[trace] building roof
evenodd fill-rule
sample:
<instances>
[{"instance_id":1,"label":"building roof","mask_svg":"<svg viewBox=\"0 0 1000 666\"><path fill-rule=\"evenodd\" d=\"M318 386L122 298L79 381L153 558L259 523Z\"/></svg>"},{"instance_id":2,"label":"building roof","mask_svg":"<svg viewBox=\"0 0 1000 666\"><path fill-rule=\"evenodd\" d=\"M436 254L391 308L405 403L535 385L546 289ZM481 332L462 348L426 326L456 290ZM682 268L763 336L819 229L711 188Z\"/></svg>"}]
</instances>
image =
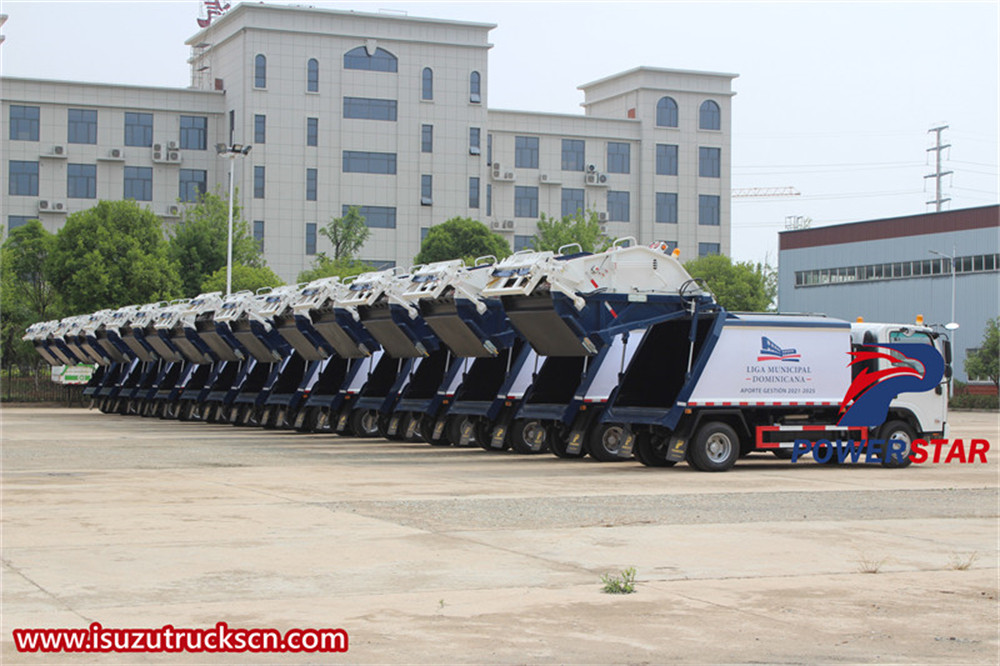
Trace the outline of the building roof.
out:
<instances>
[{"instance_id":1,"label":"building roof","mask_svg":"<svg viewBox=\"0 0 1000 666\"><path fill-rule=\"evenodd\" d=\"M980 207L834 225L807 229L783 231L779 233L779 251L886 239L996 227L1000 228L1000 204Z\"/></svg>"},{"instance_id":2,"label":"building roof","mask_svg":"<svg viewBox=\"0 0 1000 666\"><path fill-rule=\"evenodd\" d=\"M611 81L628 77L636 74L643 73L718 77L733 79L738 78L740 74L705 71L661 68L645 66L639 66L634 68L607 76L600 79L579 85L576 89L583 90Z\"/></svg>"}]
</instances>

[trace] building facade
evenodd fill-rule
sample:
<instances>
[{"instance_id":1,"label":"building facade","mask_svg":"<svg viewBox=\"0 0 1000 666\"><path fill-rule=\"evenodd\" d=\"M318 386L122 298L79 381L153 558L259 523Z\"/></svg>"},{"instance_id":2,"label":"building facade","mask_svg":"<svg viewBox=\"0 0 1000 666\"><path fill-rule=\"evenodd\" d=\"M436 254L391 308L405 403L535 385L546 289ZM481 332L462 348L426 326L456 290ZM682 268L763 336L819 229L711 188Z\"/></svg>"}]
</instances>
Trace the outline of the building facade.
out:
<instances>
[{"instance_id":1,"label":"building facade","mask_svg":"<svg viewBox=\"0 0 1000 666\"><path fill-rule=\"evenodd\" d=\"M190 38L192 84L188 90L4 78L2 96L5 219L9 228L36 217L54 232L68 213L93 206L97 199L134 198L172 223L200 191L224 189L232 165L245 220L251 223L270 266L287 281L309 266L317 252L330 251L319 229L350 206L360 206L372 233L360 256L375 265L410 263L429 227L456 216L475 218L504 236L516 250L528 244L540 217L596 211L610 236L635 236L640 243L662 240L677 244L684 257L729 252L731 99L733 75L642 67L582 85L584 114L552 114L488 109L489 24L242 3ZM220 143L253 145L247 157L221 159L213 147Z\"/></svg>"},{"instance_id":2,"label":"building facade","mask_svg":"<svg viewBox=\"0 0 1000 666\"><path fill-rule=\"evenodd\" d=\"M981 344L987 320L1000 316L1000 205L782 232L779 237L779 308L785 312L815 312L850 320L860 316L868 321L911 322L920 314L928 324L958 323L961 327L953 333L956 379L969 381L964 369L965 356Z\"/></svg>"}]
</instances>

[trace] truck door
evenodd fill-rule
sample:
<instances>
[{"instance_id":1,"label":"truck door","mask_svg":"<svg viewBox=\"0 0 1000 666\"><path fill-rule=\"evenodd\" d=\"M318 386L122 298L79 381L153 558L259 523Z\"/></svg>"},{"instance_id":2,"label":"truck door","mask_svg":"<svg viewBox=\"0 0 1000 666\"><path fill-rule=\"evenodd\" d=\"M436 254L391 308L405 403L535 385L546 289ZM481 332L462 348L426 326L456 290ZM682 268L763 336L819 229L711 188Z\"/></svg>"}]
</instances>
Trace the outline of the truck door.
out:
<instances>
[{"instance_id":1,"label":"truck door","mask_svg":"<svg viewBox=\"0 0 1000 666\"><path fill-rule=\"evenodd\" d=\"M942 431L945 426L947 407L946 379L942 379L942 384L935 389L918 393L901 393L891 404L890 409L899 408L909 410L919 421L918 433ZM887 343L916 343L934 346L934 340L928 332L907 327L889 329ZM906 360L896 352L889 353L898 360L896 364L909 365L920 371L924 370L918 362ZM881 368L889 368L890 362L884 359L879 362Z\"/></svg>"}]
</instances>

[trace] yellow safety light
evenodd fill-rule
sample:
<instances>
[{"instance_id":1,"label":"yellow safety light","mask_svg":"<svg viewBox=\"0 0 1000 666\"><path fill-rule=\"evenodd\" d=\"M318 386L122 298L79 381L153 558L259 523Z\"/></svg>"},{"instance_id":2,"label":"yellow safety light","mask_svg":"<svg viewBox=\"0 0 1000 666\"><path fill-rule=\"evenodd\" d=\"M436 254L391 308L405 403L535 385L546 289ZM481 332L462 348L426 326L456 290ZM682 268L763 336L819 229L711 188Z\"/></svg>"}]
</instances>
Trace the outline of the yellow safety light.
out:
<instances>
[{"instance_id":1,"label":"yellow safety light","mask_svg":"<svg viewBox=\"0 0 1000 666\"><path fill-rule=\"evenodd\" d=\"M856 320L857 323L863 323L864 321L864 320L862 316L858 316Z\"/></svg>"},{"instance_id":2,"label":"yellow safety light","mask_svg":"<svg viewBox=\"0 0 1000 666\"><path fill-rule=\"evenodd\" d=\"M675 258L679 258L680 254L680 252L679 248L675 248L672 253L672 256Z\"/></svg>"},{"instance_id":3,"label":"yellow safety light","mask_svg":"<svg viewBox=\"0 0 1000 666\"><path fill-rule=\"evenodd\" d=\"M924 318L922 314L918 314L916 317L916 324L919 325L923 325L924 321Z\"/></svg>"}]
</instances>

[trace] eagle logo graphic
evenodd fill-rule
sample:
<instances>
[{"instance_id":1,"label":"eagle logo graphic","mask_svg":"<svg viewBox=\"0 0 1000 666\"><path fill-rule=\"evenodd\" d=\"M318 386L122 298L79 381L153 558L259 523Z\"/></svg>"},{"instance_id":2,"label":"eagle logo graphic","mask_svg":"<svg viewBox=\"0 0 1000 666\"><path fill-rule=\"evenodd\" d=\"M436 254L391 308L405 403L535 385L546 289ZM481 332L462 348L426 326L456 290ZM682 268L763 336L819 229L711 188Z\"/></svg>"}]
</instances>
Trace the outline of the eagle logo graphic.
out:
<instances>
[{"instance_id":1,"label":"eagle logo graphic","mask_svg":"<svg viewBox=\"0 0 1000 666\"><path fill-rule=\"evenodd\" d=\"M839 426L856 427L873 427L885 422L890 402L903 392L922 392L936 387L943 377L945 364L941 355L933 346L919 343L887 343L889 344L866 345L861 350L849 352L852 359L849 366L883 360L889 362L889 367L873 371L866 366L853 380L840 404Z\"/></svg>"}]
</instances>

